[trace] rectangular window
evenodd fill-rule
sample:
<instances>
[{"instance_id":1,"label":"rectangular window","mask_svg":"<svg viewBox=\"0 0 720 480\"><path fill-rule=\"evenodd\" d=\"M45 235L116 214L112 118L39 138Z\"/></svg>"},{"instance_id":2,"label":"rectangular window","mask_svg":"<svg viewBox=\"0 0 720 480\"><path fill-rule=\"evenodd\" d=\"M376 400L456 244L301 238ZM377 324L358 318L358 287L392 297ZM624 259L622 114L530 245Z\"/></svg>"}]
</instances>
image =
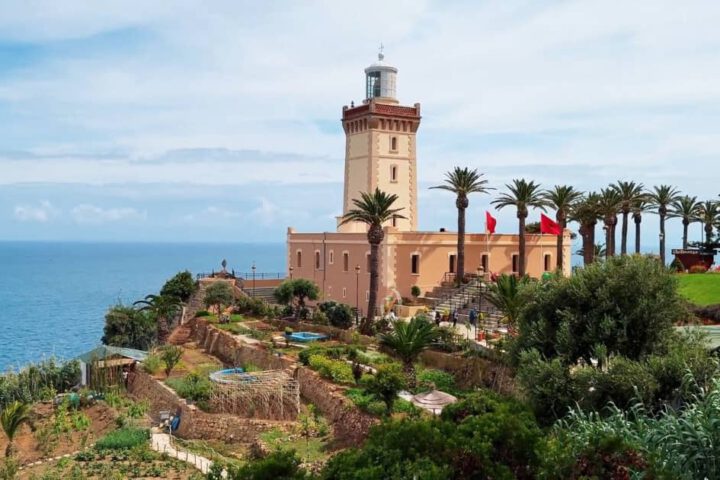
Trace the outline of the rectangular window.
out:
<instances>
[{"instance_id":1,"label":"rectangular window","mask_svg":"<svg viewBox=\"0 0 720 480\"><path fill-rule=\"evenodd\" d=\"M512 273L517 273L518 271L519 266L518 265L519 261L519 257L518 254L513 254L511 258L512 258Z\"/></svg>"},{"instance_id":2,"label":"rectangular window","mask_svg":"<svg viewBox=\"0 0 720 480\"><path fill-rule=\"evenodd\" d=\"M296 267L298 268L302 268L302 252L298 250L296 256Z\"/></svg>"},{"instance_id":3,"label":"rectangular window","mask_svg":"<svg viewBox=\"0 0 720 480\"><path fill-rule=\"evenodd\" d=\"M544 257L544 271L551 271L551 254L545 254Z\"/></svg>"},{"instance_id":4,"label":"rectangular window","mask_svg":"<svg viewBox=\"0 0 720 480\"><path fill-rule=\"evenodd\" d=\"M397 152L397 138L398 137L395 136L391 137L390 146L390 151L393 152Z\"/></svg>"},{"instance_id":5,"label":"rectangular window","mask_svg":"<svg viewBox=\"0 0 720 480\"><path fill-rule=\"evenodd\" d=\"M343 271L348 272L349 270L349 254L348 252L344 252L343 255Z\"/></svg>"},{"instance_id":6,"label":"rectangular window","mask_svg":"<svg viewBox=\"0 0 720 480\"><path fill-rule=\"evenodd\" d=\"M321 268L321 258L320 251L315 251L315 268L316 270L320 270Z\"/></svg>"},{"instance_id":7,"label":"rectangular window","mask_svg":"<svg viewBox=\"0 0 720 480\"><path fill-rule=\"evenodd\" d=\"M447 270L451 273L455 273L456 261L456 256L455 254L451 254L450 256L449 254L449 270Z\"/></svg>"},{"instance_id":8,"label":"rectangular window","mask_svg":"<svg viewBox=\"0 0 720 480\"><path fill-rule=\"evenodd\" d=\"M489 258L488 254L483 254L481 257L481 265L483 272L488 272L489 270Z\"/></svg>"},{"instance_id":9,"label":"rectangular window","mask_svg":"<svg viewBox=\"0 0 720 480\"><path fill-rule=\"evenodd\" d=\"M411 257L411 273L417 275L419 274L419 254L412 254Z\"/></svg>"},{"instance_id":10,"label":"rectangular window","mask_svg":"<svg viewBox=\"0 0 720 480\"><path fill-rule=\"evenodd\" d=\"M365 301L369 301L369 291L366 291L365 300Z\"/></svg>"},{"instance_id":11,"label":"rectangular window","mask_svg":"<svg viewBox=\"0 0 720 480\"><path fill-rule=\"evenodd\" d=\"M342 298L346 298L347 294L347 290L344 286L342 292Z\"/></svg>"},{"instance_id":12,"label":"rectangular window","mask_svg":"<svg viewBox=\"0 0 720 480\"><path fill-rule=\"evenodd\" d=\"M393 227L397 227L397 216L393 216L391 222Z\"/></svg>"},{"instance_id":13,"label":"rectangular window","mask_svg":"<svg viewBox=\"0 0 720 480\"><path fill-rule=\"evenodd\" d=\"M366 270L369 274L371 268L370 255L368 252L366 255Z\"/></svg>"},{"instance_id":14,"label":"rectangular window","mask_svg":"<svg viewBox=\"0 0 720 480\"><path fill-rule=\"evenodd\" d=\"M390 181L394 183L395 183L398 181L397 176L397 165L391 165L390 170Z\"/></svg>"},{"instance_id":15,"label":"rectangular window","mask_svg":"<svg viewBox=\"0 0 720 480\"><path fill-rule=\"evenodd\" d=\"M329 258L328 263L332 265L333 263L334 265L334 252L335 251L331 250L329 252Z\"/></svg>"}]
</instances>

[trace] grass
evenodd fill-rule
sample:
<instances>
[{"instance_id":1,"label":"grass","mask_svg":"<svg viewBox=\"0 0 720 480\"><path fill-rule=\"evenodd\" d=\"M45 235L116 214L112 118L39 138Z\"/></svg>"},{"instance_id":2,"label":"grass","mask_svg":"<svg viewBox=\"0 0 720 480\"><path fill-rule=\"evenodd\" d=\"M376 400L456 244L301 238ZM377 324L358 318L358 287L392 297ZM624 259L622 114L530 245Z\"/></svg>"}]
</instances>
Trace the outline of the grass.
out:
<instances>
[{"instance_id":1,"label":"grass","mask_svg":"<svg viewBox=\"0 0 720 480\"><path fill-rule=\"evenodd\" d=\"M230 317L230 323L242 322L247 320L249 319L245 318L242 314L231 314ZM202 317L210 323L217 323L218 321L218 317L216 314L213 314Z\"/></svg>"},{"instance_id":2,"label":"grass","mask_svg":"<svg viewBox=\"0 0 720 480\"><path fill-rule=\"evenodd\" d=\"M678 274L679 288L680 294L689 301L697 305L702 306L714 304L720 304L720 274L710 273L702 274Z\"/></svg>"},{"instance_id":3,"label":"grass","mask_svg":"<svg viewBox=\"0 0 720 480\"><path fill-rule=\"evenodd\" d=\"M293 435L289 435L281 430L277 429L273 429L261 434L260 437L271 449L279 448L295 450L298 456L305 462L312 463L325 460L330 456L326 450L327 438L304 438Z\"/></svg>"},{"instance_id":4,"label":"grass","mask_svg":"<svg viewBox=\"0 0 720 480\"><path fill-rule=\"evenodd\" d=\"M150 437L149 430L131 427L126 427L111 432L106 435L97 441L95 446L96 450L115 450L130 449L147 443Z\"/></svg>"}]
</instances>

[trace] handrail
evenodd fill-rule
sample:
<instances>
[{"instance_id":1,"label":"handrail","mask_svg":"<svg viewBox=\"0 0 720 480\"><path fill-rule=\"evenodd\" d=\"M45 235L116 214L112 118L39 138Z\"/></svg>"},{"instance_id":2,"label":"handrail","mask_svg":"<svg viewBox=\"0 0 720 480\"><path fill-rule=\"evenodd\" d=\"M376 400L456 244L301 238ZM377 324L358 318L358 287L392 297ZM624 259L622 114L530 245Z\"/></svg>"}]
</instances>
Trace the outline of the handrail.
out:
<instances>
[{"instance_id":1,"label":"handrail","mask_svg":"<svg viewBox=\"0 0 720 480\"><path fill-rule=\"evenodd\" d=\"M251 272L239 273L234 271L227 274L231 276L228 278L234 278L244 280L252 280L253 278L257 280L274 279L281 279L286 278L287 274L284 272ZM219 272L212 272L210 273L199 273L195 275L198 280L205 278L215 277Z\"/></svg>"}]
</instances>

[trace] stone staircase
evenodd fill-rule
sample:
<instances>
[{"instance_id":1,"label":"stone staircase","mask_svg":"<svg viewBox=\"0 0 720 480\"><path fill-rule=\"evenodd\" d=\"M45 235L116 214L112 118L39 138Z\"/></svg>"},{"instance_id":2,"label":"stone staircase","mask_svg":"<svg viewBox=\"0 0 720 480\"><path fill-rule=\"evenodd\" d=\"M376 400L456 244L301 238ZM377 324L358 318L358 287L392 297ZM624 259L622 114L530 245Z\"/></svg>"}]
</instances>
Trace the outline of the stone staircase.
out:
<instances>
[{"instance_id":1,"label":"stone staircase","mask_svg":"<svg viewBox=\"0 0 720 480\"><path fill-rule=\"evenodd\" d=\"M192 328L190 323L186 323L175 328L170 335L167 342L173 345L183 345L187 343L191 340L192 336Z\"/></svg>"},{"instance_id":2,"label":"stone staircase","mask_svg":"<svg viewBox=\"0 0 720 480\"><path fill-rule=\"evenodd\" d=\"M271 304L277 303L274 297L274 292L277 287L257 287L253 290L252 286L245 285L242 291L247 296L261 299Z\"/></svg>"},{"instance_id":3,"label":"stone staircase","mask_svg":"<svg viewBox=\"0 0 720 480\"><path fill-rule=\"evenodd\" d=\"M432 298L434 301L434 307L436 310L452 312L457 310L462 320L466 319L469 311L473 308L478 312L484 314L484 318L480 326L484 326L489 329L498 327L502 320L503 314L481 297L487 288L481 279L473 279L468 283L458 287L446 284L442 284L434 288L426 298Z\"/></svg>"}]
</instances>

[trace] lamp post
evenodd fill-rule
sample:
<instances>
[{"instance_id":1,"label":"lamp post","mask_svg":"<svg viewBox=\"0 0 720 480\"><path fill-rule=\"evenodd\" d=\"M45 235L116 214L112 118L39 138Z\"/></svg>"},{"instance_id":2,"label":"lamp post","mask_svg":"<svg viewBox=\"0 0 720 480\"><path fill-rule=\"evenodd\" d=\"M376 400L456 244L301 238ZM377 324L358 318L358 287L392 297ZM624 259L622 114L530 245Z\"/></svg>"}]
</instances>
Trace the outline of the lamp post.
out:
<instances>
[{"instance_id":1,"label":"lamp post","mask_svg":"<svg viewBox=\"0 0 720 480\"><path fill-rule=\"evenodd\" d=\"M292 266L289 267L289 272L290 280L294 279L293 278L293 270L294 270Z\"/></svg>"},{"instance_id":2,"label":"lamp post","mask_svg":"<svg viewBox=\"0 0 720 480\"><path fill-rule=\"evenodd\" d=\"M359 282L360 266L356 265L355 269L356 277L356 327L360 326L359 325Z\"/></svg>"},{"instance_id":3,"label":"lamp post","mask_svg":"<svg viewBox=\"0 0 720 480\"><path fill-rule=\"evenodd\" d=\"M662 264L665 261L664 254L665 251L663 243L665 236L664 232L660 232L659 234L660 260Z\"/></svg>"},{"instance_id":4,"label":"lamp post","mask_svg":"<svg viewBox=\"0 0 720 480\"><path fill-rule=\"evenodd\" d=\"M254 260L251 268L252 272L253 287L252 290L252 296L255 297L255 278L256 266Z\"/></svg>"}]
</instances>

